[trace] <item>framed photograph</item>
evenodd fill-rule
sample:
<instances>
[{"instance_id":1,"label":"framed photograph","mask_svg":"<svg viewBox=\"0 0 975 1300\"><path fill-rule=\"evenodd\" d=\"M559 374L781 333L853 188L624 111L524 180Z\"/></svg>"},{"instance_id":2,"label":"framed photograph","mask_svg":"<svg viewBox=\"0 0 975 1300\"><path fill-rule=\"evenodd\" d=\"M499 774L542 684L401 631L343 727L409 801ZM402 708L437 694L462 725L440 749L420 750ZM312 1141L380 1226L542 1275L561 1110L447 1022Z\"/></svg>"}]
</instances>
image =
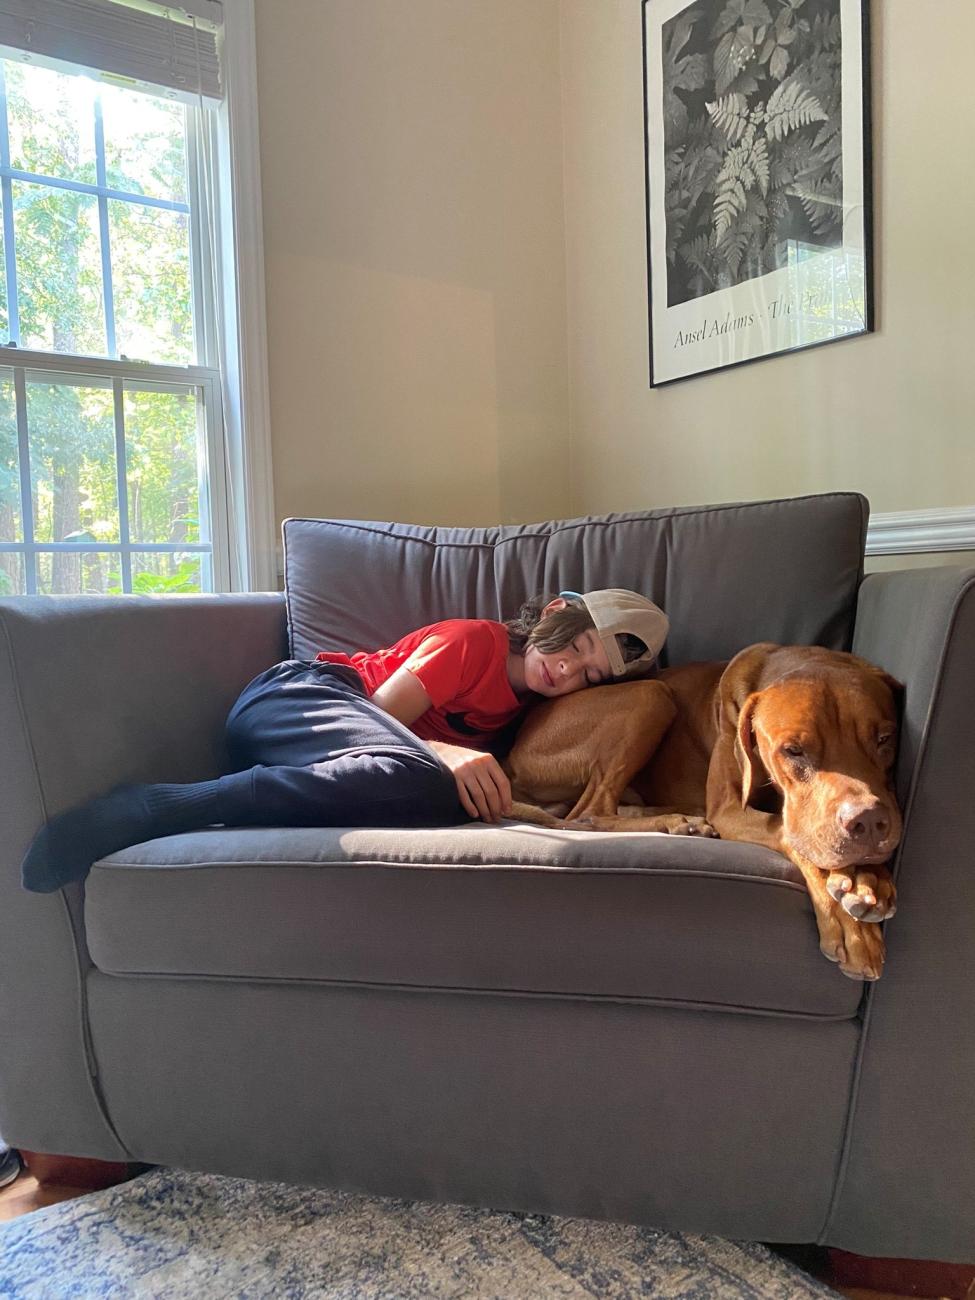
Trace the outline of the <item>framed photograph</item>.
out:
<instances>
[{"instance_id":1,"label":"framed photograph","mask_svg":"<svg viewBox=\"0 0 975 1300\"><path fill-rule=\"evenodd\" d=\"M650 383L652 387L755 360L843 339L873 330L867 0L643 0L645 120L650 331Z\"/></svg>"}]
</instances>

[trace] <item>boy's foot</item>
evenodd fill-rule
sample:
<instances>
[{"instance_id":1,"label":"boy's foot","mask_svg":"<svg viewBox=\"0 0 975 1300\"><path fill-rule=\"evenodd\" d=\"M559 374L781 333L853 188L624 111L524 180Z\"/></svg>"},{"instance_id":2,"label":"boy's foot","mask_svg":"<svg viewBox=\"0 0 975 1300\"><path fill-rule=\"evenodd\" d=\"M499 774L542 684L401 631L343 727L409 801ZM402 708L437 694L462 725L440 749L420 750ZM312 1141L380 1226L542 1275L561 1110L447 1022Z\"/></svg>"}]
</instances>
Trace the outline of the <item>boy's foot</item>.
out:
<instances>
[{"instance_id":1,"label":"boy's foot","mask_svg":"<svg viewBox=\"0 0 975 1300\"><path fill-rule=\"evenodd\" d=\"M25 889L44 893L53 892L71 882L85 879L93 862L122 849L154 838L192 830L244 815L251 802L252 773L247 771L209 781L187 784L125 785L52 819L38 831L22 863L22 879Z\"/></svg>"},{"instance_id":2,"label":"boy's foot","mask_svg":"<svg viewBox=\"0 0 975 1300\"><path fill-rule=\"evenodd\" d=\"M146 803L144 786L122 786L107 795L55 817L37 832L22 865L22 879L25 888L35 892L53 892L70 882L83 879L94 861L119 849L151 837L152 817Z\"/></svg>"}]
</instances>

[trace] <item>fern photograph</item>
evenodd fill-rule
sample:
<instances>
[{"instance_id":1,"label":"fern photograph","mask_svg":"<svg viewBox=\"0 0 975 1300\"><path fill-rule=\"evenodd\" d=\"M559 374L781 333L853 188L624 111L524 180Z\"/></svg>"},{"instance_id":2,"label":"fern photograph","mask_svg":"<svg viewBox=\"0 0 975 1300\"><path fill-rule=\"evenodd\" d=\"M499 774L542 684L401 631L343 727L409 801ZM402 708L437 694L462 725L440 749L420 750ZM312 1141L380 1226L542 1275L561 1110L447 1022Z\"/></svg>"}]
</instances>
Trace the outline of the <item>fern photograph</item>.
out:
<instances>
[{"instance_id":1,"label":"fern photograph","mask_svg":"<svg viewBox=\"0 0 975 1300\"><path fill-rule=\"evenodd\" d=\"M643 23L650 374L651 387L872 331L872 196L870 171L869 0L643 0Z\"/></svg>"},{"instance_id":2,"label":"fern photograph","mask_svg":"<svg viewBox=\"0 0 975 1300\"><path fill-rule=\"evenodd\" d=\"M840 0L696 0L663 25L662 42L667 280L669 306L762 276L787 264L789 245L840 245L843 236L842 47Z\"/></svg>"}]
</instances>

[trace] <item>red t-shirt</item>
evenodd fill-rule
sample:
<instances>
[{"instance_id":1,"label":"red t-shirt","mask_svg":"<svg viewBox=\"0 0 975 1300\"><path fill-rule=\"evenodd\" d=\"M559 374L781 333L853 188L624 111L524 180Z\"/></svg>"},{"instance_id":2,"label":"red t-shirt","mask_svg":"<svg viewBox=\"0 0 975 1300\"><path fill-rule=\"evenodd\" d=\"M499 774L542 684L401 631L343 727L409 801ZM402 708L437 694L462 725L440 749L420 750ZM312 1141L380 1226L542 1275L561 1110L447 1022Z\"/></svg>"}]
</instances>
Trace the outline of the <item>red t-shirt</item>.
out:
<instances>
[{"instance_id":1,"label":"red t-shirt","mask_svg":"<svg viewBox=\"0 0 975 1300\"><path fill-rule=\"evenodd\" d=\"M401 666L413 673L431 699L431 707L409 727L420 739L437 740L483 749L522 713L525 706L515 694L507 676L508 634L503 624L491 620L459 619L442 621L414 631L388 648L352 654L321 652L316 659L356 668L370 696Z\"/></svg>"}]
</instances>

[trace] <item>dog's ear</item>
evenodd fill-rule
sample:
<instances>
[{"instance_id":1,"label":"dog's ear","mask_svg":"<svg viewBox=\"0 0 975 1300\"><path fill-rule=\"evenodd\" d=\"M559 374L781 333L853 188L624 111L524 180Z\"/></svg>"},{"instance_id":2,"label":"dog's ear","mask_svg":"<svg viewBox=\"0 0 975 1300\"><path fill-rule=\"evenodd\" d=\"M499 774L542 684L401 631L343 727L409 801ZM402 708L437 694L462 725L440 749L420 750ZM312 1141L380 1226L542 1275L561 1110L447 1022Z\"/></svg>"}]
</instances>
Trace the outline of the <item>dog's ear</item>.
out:
<instances>
[{"instance_id":1,"label":"dog's ear","mask_svg":"<svg viewBox=\"0 0 975 1300\"><path fill-rule=\"evenodd\" d=\"M741 807L747 807L754 791L764 784L767 776L761 760L757 754L752 723L754 711L760 695L756 692L748 696L739 713L734 750L741 775Z\"/></svg>"},{"instance_id":2,"label":"dog's ear","mask_svg":"<svg viewBox=\"0 0 975 1300\"><path fill-rule=\"evenodd\" d=\"M718 736L725 742L715 747L712 766L709 776L709 802L713 794L718 802L733 799L746 806L755 790L765 782L764 770L755 750L751 719L770 657L779 647L773 643L758 643L740 652L725 668L715 695L715 724Z\"/></svg>"},{"instance_id":3,"label":"dog's ear","mask_svg":"<svg viewBox=\"0 0 975 1300\"><path fill-rule=\"evenodd\" d=\"M895 706L899 714L901 712L906 692L906 688L904 684L881 667L859 655L849 655L850 659L860 667L862 671L881 681L891 692Z\"/></svg>"},{"instance_id":4,"label":"dog's ear","mask_svg":"<svg viewBox=\"0 0 975 1300\"><path fill-rule=\"evenodd\" d=\"M895 678L884 670L874 667L874 671L877 675L891 691L898 714L902 711L906 690L906 685Z\"/></svg>"},{"instance_id":5,"label":"dog's ear","mask_svg":"<svg viewBox=\"0 0 975 1300\"><path fill-rule=\"evenodd\" d=\"M891 693L896 716L895 719L899 725L903 717L906 694L906 685L877 665L859 656L852 656L864 671L884 684Z\"/></svg>"},{"instance_id":6,"label":"dog's ear","mask_svg":"<svg viewBox=\"0 0 975 1300\"><path fill-rule=\"evenodd\" d=\"M762 675L771 653L780 648L776 643L758 643L743 650L730 661L722 675L715 698L715 723L719 732L734 733L738 726L739 716L746 699L759 688Z\"/></svg>"}]
</instances>

